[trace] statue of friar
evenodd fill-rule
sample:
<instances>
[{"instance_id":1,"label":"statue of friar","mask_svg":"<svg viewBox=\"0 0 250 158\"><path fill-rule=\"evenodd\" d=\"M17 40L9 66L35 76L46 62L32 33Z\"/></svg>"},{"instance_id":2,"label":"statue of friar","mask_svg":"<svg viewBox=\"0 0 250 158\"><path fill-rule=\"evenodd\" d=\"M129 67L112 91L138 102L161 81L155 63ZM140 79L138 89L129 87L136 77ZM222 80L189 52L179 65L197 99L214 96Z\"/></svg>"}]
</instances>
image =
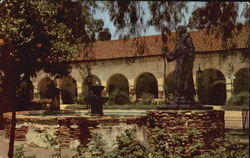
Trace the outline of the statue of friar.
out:
<instances>
[{"instance_id":1,"label":"statue of friar","mask_svg":"<svg viewBox=\"0 0 250 158\"><path fill-rule=\"evenodd\" d=\"M192 39L187 31L186 27L182 25L181 25L177 27L177 31L178 37L177 42L173 51L168 52L165 46L162 47L162 52L166 58L168 62L170 62L176 59L176 63L174 73L174 102L178 104L179 103L189 103L194 102L195 89L194 87L193 74L192 69L193 71L193 64L195 57L195 49L193 44Z\"/></svg>"}]
</instances>

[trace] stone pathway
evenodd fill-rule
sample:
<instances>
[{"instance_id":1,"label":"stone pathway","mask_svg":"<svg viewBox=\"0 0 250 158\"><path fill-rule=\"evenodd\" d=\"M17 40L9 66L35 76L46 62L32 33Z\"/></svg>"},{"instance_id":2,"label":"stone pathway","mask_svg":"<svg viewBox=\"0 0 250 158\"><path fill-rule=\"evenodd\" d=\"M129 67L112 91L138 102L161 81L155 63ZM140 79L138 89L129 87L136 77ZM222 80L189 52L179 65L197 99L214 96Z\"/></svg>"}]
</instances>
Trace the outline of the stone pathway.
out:
<instances>
[{"instance_id":1,"label":"stone pathway","mask_svg":"<svg viewBox=\"0 0 250 158\"><path fill-rule=\"evenodd\" d=\"M242 121L242 112L240 111L225 111L225 128L228 129L241 129L243 128Z\"/></svg>"}]
</instances>

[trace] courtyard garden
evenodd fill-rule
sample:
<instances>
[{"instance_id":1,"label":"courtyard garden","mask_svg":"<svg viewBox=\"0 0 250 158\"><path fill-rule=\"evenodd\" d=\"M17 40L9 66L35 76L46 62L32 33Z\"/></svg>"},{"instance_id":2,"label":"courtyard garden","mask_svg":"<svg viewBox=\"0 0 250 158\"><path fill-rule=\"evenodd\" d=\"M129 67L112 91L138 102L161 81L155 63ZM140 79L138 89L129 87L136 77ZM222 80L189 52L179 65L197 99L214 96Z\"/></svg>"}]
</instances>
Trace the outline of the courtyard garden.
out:
<instances>
[{"instance_id":1,"label":"courtyard garden","mask_svg":"<svg viewBox=\"0 0 250 158\"><path fill-rule=\"evenodd\" d=\"M197 152L201 144L197 143L203 143L199 140L193 140L193 134L196 134L195 131L191 131L187 136L180 138L173 137L173 143L179 148L168 148L165 143L166 142L162 141L163 133L160 129L153 139L154 143L148 146L140 142L136 139L135 135L132 130L127 130L116 138L115 144L116 148L109 152L105 152L105 143L102 139L102 136L98 134L92 134L92 140L85 146L77 146L74 150L75 155L71 156L74 158L89 157L104 157L108 158L125 157L141 157L145 158L164 157L198 157L219 157L217 158L226 157L232 157L247 158L248 156L249 148L247 143L241 143L247 139L241 136L241 132L237 131L230 131L226 132L226 136L224 140L217 139L213 144L215 148L211 151L205 152ZM54 153L50 156L55 157L61 157L61 149L56 147L55 147L58 143L56 139L51 137L50 135L45 135L45 141L54 149ZM15 157L26 157L24 147L21 145L16 148L16 152ZM183 142L187 143L184 148L180 146ZM28 157L36 157L35 155Z\"/></svg>"},{"instance_id":2,"label":"courtyard garden","mask_svg":"<svg viewBox=\"0 0 250 158\"><path fill-rule=\"evenodd\" d=\"M246 2L212 2L158 1L119 1L49 0L20 0L14 1L0 0L0 158L185 158L249 158L249 22L249 13L250 5Z\"/></svg>"},{"instance_id":3,"label":"courtyard garden","mask_svg":"<svg viewBox=\"0 0 250 158\"><path fill-rule=\"evenodd\" d=\"M152 158L156 157L160 158L171 157L200 157L217 157L219 158L224 157L247 158L249 153L249 144L248 140L249 136L249 131L236 130L238 129L225 130L225 135L223 139L221 138L216 139L213 143L213 148L207 151L201 150L200 149L204 142L196 137L194 136L198 134L196 130L188 131L187 135L179 137L175 136L174 135L170 136L172 143L175 146L170 147L165 143L164 139L164 132L159 129L153 129L157 131L148 144L144 142L139 141L133 129L128 129L116 137L113 143L114 147L111 149L107 150L106 143L102 138L102 134L95 133L91 134L91 141L84 145L79 145L69 150L60 147L58 138L51 135L45 132L41 138L42 141L47 145L43 148L34 145L28 145L24 143L19 143L15 148L15 153L14 157L18 158L39 157L65 157L65 156L77 158L86 157L103 157L107 158L116 157L129 157L133 158L135 157ZM3 134L2 130L0 135L2 138Z\"/></svg>"}]
</instances>

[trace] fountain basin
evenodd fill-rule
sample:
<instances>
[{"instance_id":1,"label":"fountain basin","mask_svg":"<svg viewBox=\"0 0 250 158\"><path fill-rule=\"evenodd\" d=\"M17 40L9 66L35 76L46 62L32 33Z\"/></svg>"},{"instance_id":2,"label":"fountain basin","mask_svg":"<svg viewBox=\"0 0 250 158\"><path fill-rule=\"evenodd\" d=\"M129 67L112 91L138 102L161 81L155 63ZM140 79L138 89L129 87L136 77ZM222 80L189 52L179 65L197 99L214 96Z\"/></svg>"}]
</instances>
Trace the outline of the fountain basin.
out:
<instances>
[{"instance_id":1,"label":"fountain basin","mask_svg":"<svg viewBox=\"0 0 250 158\"><path fill-rule=\"evenodd\" d=\"M103 115L103 104L104 104L110 99L107 97L86 97L85 101L89 103L91 106L91 114L93 115L97 114L98 115Z\"/></svg>"},{"instance_id":2,"label":"fountain basin","mask_svg":"<svg viewBox=\"0 0 250 158\"><path fill-rule=\"evenodd\" d=\"M103 104L104 104L110 99L107 97L102 97L101 93L104 88L104 86L96 85L90 85L89 88L89 94L86 98L85 96L85 101L89 104L91 105L91 114L94 115L103 115Z\"/></svg>"}]
</instances>

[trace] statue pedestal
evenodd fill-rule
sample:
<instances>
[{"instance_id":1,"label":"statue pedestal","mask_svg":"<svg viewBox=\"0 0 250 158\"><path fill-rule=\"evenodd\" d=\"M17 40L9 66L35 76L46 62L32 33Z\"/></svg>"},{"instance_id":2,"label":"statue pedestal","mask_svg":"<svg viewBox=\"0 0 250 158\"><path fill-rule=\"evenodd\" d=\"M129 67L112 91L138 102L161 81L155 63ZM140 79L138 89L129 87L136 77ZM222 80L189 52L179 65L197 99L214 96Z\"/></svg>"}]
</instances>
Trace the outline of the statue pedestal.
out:
<instances>
[{"instance_id":1,"label":"statue pedestal","mask_svg":"<svg viewBox=\"0 0 250 158\"><path fill-rule=\"evenodd\" d=\"M212 144L216 138L220 138L224 136L224 111L220 110L152 110L147 112L148 124L147 133L149 140L157 135L157 131L154 129L159 129L163 130L164 134L163 140L168 144L168 149L175 149L176 147L171 140L174 138L181 137L185 136L191 131L195 132L192 138L203 143L199 151L210 151L214 149ZM193 145L197 145L196 142L187 142ZM184 142L183 148L187 147Z\"/></svg>"}]
</instances>

